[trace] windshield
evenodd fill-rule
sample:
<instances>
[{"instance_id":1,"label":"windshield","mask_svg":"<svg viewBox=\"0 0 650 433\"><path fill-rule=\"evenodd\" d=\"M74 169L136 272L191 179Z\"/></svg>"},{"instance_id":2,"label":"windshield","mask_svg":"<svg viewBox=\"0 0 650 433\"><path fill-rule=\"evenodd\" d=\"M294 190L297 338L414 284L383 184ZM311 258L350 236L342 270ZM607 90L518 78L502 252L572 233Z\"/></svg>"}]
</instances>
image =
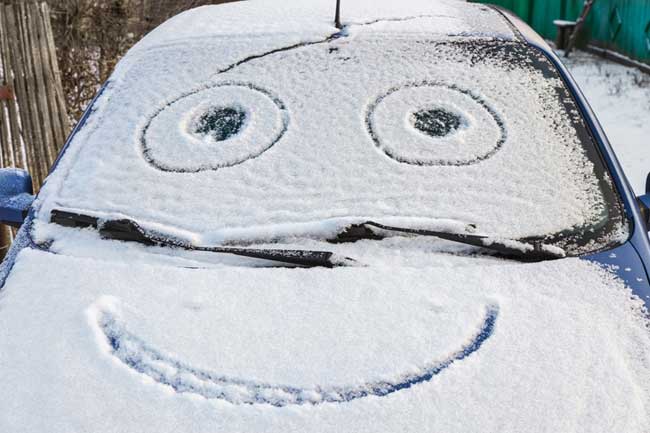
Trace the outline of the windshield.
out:
<instances>
[{"instance_id":1,"label":"windshield","mask_svg":"<svg viewBox=\"0 0 650 433\"><path fill-rule=\"evenodd\" d=\"M423 34L387 34L366 31L370 26L351 26L347 36L269 53L235 64L213 55L225 42L212 40L137 53L122 63L87 124L74 139L45 195L45 208L67 210L108 219L127 218L163 232L189 235L201 245L236 244L300 235L324 240L348 224L372 220L390 226L439 230L451 221L462 227L473 223L477 234L506 239L538 238L576 255L604 249L626 240L628 231L620 200L577 106L551 63L540 52L516 42L466 39L430 40ZM249 39L229 40L236 58L256 48Z\"/></svg>"}]
</instances>

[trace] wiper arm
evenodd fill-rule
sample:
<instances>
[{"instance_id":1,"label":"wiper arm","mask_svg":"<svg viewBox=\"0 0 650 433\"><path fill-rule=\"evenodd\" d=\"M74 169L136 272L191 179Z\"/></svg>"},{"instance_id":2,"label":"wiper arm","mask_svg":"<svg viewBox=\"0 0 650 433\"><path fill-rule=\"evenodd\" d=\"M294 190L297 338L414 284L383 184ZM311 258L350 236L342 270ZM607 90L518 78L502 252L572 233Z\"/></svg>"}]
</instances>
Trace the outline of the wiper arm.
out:
<instances>
[{"instance_id":1,"label":"wiper arm","mask_svg":"<svg viewBox=\"0 0 650 433\"><path fill-rule=\"evenodd\" d=\"M337 257L334 253L327 251L297 250L283 249L260 249L229 247L213 247L199 246L177 239L146 230L133 220L125 219L101 221L96 217L53 209L50 222L66 227L85 228L94 228L98 230L102 238L115 240L136 242L151 246L168 246L193 251L220 253L280 262L307 267L322 267L331 268L339 266L349 266L355 263L353 259L341 257Z\"/></svg>"},{"instance_id":2,"label":"wiper arm","mask_svg":"<svg viewBox=\"0 0 650 433\"><path fill-rule=\"evenodd\" d=\"M507 239L463 233L397 227L389 226L372 221L367 221L360 224L352 224L330 241L335 243L348 242L364 239L383 239L384 237L376 233L372 228L393 232L405 233L423 236L431 236L450 241L493 250L502 255L524 261L539 261L563 258L567 255L561 248L548 245L534 238L514 239Z\"/></svg>"}]
</instances>

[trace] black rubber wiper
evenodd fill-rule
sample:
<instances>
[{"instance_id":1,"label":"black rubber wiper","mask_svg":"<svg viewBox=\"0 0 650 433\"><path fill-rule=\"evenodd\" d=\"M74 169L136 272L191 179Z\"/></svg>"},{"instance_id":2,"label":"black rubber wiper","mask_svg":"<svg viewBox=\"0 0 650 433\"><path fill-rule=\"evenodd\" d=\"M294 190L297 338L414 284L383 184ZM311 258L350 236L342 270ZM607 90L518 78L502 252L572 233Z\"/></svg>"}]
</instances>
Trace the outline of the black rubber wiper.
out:
<instances>
[{"instance_id":1,"label":"black rubber wiper","mask_svg":"<svg viewBox=\"0 0 650 433\"><path fill-rule=\"evenodd\" d=\"M146 230L136 222L130 219L108 220L102 220L91 216L53 209L50 222L66 227L85 228L94 228L98 230L102 238L115 240L136 242L151 246L167 246L192 251L196 251L229 254L258 259L262 259L307 267L322 267L331 268L339 266L349 266L356 263L353 259L337 256L333 253L328 251L297 250L281 249L261 249L230 247L221 247L215 246L211 247L194 245L184 241Z\"/></svg>"},{"instance_id":2,"label":"black rubber wiper","mask_svg":"<svg viewBox=\"0 0 650 433\"><path fill-rule=\"evenodd\" d=\"M565 252L560 248L545 244L538 239L533 238L513 239L507 239L464 233L418 229L389 226L371 221L349 226L334 238L328 241L335 243L353 242L364 239L376 240L385 238L379 231L396 232L424 236L431 236L450 241L492 250L505 257L525 261L538 261L558 259L566 256Z\"/></svg>"}]
</instances>

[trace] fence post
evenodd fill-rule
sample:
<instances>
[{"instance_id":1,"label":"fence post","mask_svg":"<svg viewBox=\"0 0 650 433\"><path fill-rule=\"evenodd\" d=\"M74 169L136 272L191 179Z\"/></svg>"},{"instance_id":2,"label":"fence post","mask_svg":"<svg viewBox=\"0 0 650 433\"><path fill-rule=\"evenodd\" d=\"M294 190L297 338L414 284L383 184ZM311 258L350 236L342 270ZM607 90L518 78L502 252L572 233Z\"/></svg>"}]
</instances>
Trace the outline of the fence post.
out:
<instances>
[{"instance_id":1,"label":"fence post","mask_svg":"<svg viewBox=\"0 0 650 433\"><path fill-rule=\"evenodd\" d=\"M61 76L58 66L48 7L46 3L33 1L11 2L0 0L0 85L6 97L0 99L0 163L2 167L16 167L28 170L32 175L34 192L39 190L67 136L69 127ZM0 257L4 256L13 235L13 231L0 226Z\"/></svg>"}]
</instances>

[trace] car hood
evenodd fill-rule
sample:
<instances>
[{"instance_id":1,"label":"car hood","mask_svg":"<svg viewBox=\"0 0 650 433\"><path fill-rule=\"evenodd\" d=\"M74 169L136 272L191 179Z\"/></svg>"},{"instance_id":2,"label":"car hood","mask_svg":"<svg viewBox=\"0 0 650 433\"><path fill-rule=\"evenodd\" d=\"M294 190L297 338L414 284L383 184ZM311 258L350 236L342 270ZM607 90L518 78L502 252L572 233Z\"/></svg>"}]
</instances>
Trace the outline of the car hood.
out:
<instances>
[{"instance_id":1,"label":"car hood","mask_svg":"<svg viewBox=\"0 0 650 433\"><path fill-rule=\"evenodd\" d=\"M455 268L375 267L324 269L250 268L223 266L211 269L185 269L168 266L134 266L86 258L74 258L28 249L22 251L0 297L0 329L1 431L230 431L361 431L371 425L378 431L643 431L650 421L650 340L642 302L612 273L588 261L569 259L533 264L512 264Z\"/></svg>"}]
</instances>

